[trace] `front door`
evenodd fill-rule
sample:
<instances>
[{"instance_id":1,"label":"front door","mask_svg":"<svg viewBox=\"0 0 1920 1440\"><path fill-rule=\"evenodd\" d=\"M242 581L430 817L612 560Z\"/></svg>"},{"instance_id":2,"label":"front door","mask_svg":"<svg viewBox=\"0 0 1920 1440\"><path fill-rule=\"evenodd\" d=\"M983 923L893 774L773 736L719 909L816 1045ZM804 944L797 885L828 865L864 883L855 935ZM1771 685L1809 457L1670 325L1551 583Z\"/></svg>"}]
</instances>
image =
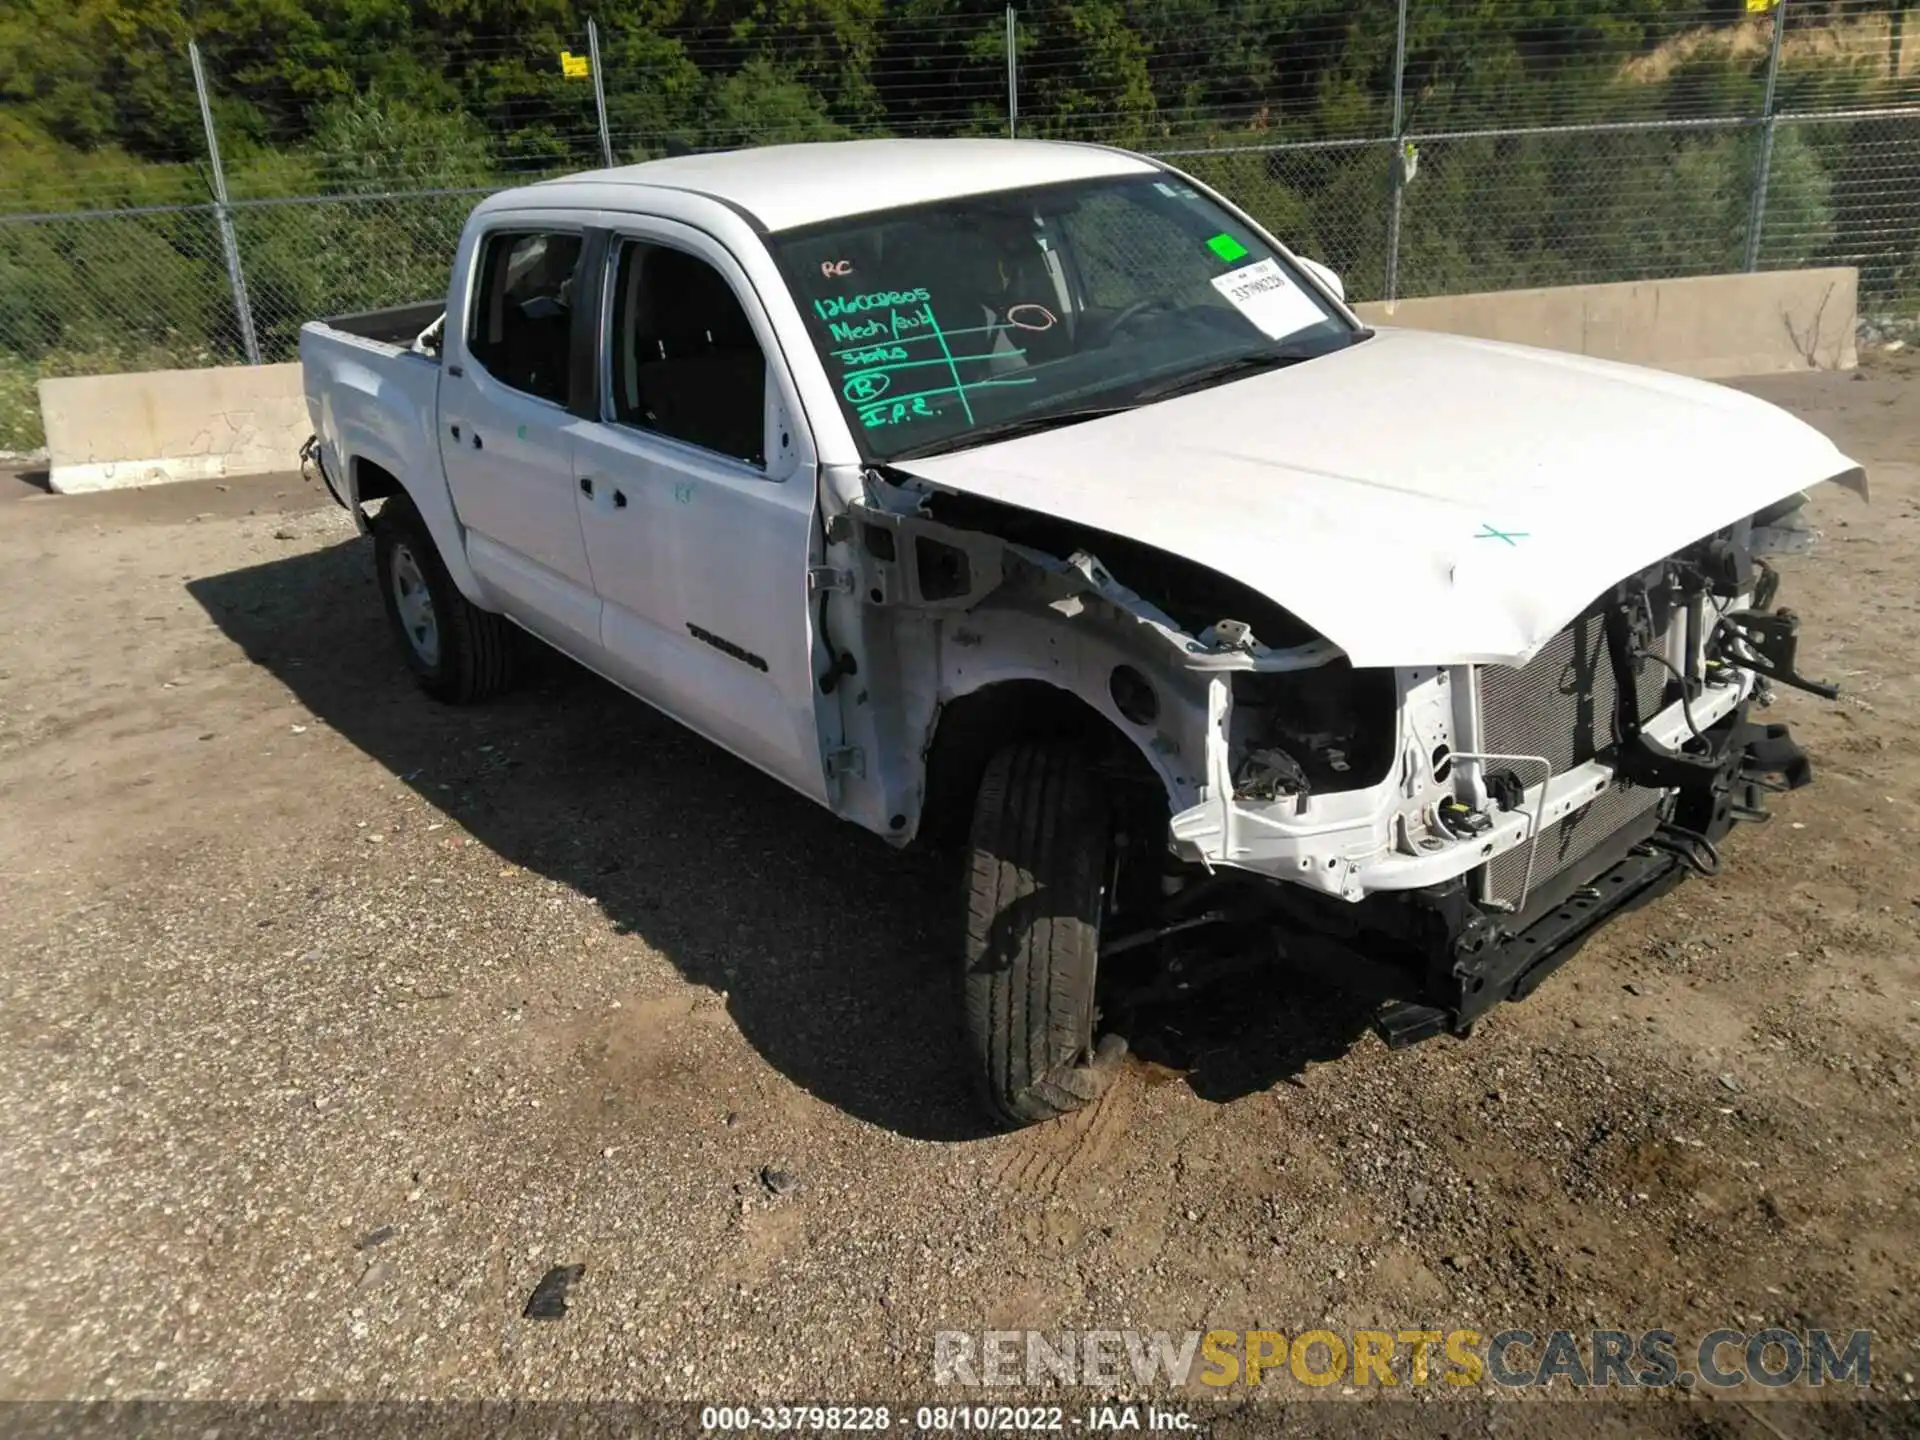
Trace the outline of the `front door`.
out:
<instances>
[{"instance_id":1,"label":"front door","mask_svg":"<svg viewBox=\"0 0 1920 1440\"><path fill-rule=\"evenodd\" d=\"M815 471L804 459L785 376L768 365L771 331L739 266L710 237L667 221L652 221L644 233L619 234L609 251L604 324L602 423L582 427L573 449L574 481L590 565L602 606L602 650L616 679L727 748L817 800L826 798L816 705L819 695L807 582L814 535Z\"/></svg>"},{"instance_id":2,"label":"front door","mask_svg":"<svg viewBox=\"0 0 1920 1440\"><path fill-rule=\"evenodd\" d=\"M470 565L518 621L574 653L589 657L598 643L599 615L574 493L572 446L579 423L567 408L574 381L571 369L574 290L585 238L579 231L548 230L516 219L513 225L484 235L478 247L470 311L463 326L450 317L439 404L439 438L449 489L468 540Z\"/></svg>"}]
</instances>

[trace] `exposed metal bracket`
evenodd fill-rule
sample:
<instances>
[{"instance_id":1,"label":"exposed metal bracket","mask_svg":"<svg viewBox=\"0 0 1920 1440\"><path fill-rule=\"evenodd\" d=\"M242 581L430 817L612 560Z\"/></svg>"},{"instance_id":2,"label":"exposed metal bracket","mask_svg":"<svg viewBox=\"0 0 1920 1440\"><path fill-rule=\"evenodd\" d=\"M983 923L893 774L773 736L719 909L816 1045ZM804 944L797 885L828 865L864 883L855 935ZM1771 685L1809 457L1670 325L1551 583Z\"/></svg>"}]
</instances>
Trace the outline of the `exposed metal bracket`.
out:
<instances>
[{"instance_id":1,"label":"exposed metal bracket","mask_svg":"<svg viewBox=\"0 0 1920 1440\"><path fill-rule=\"evenodd\" d=\"M853 593L853 578L850 571L827 566L816 566L808 568L807 581L809 593L829 592L840 593Z\"/></svg>"},{"instance_id":2,"label":"exposed metal bracket","mask_svg":"<svg viewBox=\"0 0 1920 1440\"><path fill-rule=\"evenodd\" d=\"M1514 912L1524 911L1531 890L1538 848L1544 829L1548 787L1554 774L1551 762L1544 756L1483 752L1455 751L1451 758L1456 762L1467 762L1480 766L1485 784L1485 767L1491 762L1522 763L1541 768L1540 792L1531 817L1527 862L1519 897L1511 904Z\"/></svg>"},{"instance_id":3,"label":"exposed metal bracket","mask_svg":"<svg viewBox=\"0 0 1920 1440\"><path fill-rule=\"evenodd\" d=\"M968 611L999 586L1004 579L1007 544L991 534L952 527L919 515L898 513L859 503L851 512L861 534L854 556L858 577L850 580L873 604L929 610Z\"/></svg>"},{"instance_id":4,"label":"exposed metal bracket","mask_svg":"<svg viewBox=\"0 0 1920 1440\"><path fill-rule=\"evenodd\" d=\"M864 750L853 746L843 746L825 752L823 759L826 777L833 781L849 777L865 778Z\"/></svg>"},{"instance_id":5,"label":"exposed metal bracket","mask_svg":"<svg viewBox=\"0 0 1920 1440\"><path fill-rule=\"evenodd\" d=\"M1799 619L1791 610L1781 609L1770 614L1754 610L1735 611L1723 616L1720 623L1739 641L1739 650L1728 650L1725 656L1731 663L1780 684L1803 690L1829 700L1838 698L1838 687L1802 676L1796 670Z\"/></svg>"}]
</instances>

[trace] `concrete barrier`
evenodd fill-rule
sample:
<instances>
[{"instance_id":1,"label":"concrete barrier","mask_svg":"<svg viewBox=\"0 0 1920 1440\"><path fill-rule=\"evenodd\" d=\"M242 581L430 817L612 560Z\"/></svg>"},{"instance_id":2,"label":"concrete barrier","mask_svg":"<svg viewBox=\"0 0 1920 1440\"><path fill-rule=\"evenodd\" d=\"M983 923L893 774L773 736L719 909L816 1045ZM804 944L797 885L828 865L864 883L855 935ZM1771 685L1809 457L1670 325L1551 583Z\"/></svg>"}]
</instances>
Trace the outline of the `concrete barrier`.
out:
<instances>
[{"instance_id":1,"label":"concrete barrier","mask_svg":"<svg viewBox=\"0 0 1920 1440\"><path fill-rule=\"evenodd\" d=\"M1356 310L1371 323L1469 335L1645 365L1707 379L1818 369L1851 369L1856 365L1857 269L1839 267L1495 292L1358 304Z\"/></svg>"},{"instance_id":2,"label":"concrete barrier","mask_svg":"<svg viewBox=\"0 0 1920 1440\"><path fill-rule=\"evenodd\" d=\"M37 384L49 455L49 484L55 492L69 493L295 469L300 447L311 432L298 363L43 379Z\"/></svg>"},{"instance_id":3,"label":"concrete barrier","mask_svg":"<svg viewBox=\"0 0 1920 1440\"><path fill-rule=\"evenodd\" d=\"M1357 311L1371 323L1446 331L1632 362L1710 379L1798 370L1854 367L1858 271L1834 268L1510 291L1360 304ZM41 380L39 392L48 444L51 488L71 492L291 469L310 430L297 363Z\"/></svg>"}]
</instances>

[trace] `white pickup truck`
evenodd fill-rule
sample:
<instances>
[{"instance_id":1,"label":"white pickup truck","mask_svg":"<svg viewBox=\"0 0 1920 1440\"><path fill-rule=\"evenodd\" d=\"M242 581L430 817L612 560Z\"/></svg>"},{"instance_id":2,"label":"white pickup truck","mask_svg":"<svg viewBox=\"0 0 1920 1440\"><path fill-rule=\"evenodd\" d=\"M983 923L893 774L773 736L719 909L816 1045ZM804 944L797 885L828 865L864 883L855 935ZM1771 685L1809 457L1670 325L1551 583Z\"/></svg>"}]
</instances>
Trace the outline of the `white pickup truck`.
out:
<instances>
[{"instance_id":1,"label":"white pickup truck","mask_svg":"<svg viewBox=\"0 0 1920 1440\"><path fill-rule=\"evenodd\" d=\"M987 1108L1010 1125L1059 1115L1098 1096L1125 1050L1108 987L1234 927L1327 934L1405 967L1405 992L1377 1018L1390 1044L1466 1029L1493 1004L1526 994L1601 921L1718 862L1717 840L1809 768L1783 727L1749 720L1771 684L1804 685L1766 554L1806 546L1802 488L1831 479L1866 494L1862 471L1809 426L1735 390L1581 357L1361 324L1329 269L1297 256L1207 186L1154 160L1112 149L1031 141L862 141L679 157L519 188L484 200L464 228L445 302L306 325L300 347L318 466L374 545L380 586L407 664L435 697L479 701L509 683L521 630L540 638L846 819L897 843L969 831L956 1013Z\"/></svg>"}]
</instances>

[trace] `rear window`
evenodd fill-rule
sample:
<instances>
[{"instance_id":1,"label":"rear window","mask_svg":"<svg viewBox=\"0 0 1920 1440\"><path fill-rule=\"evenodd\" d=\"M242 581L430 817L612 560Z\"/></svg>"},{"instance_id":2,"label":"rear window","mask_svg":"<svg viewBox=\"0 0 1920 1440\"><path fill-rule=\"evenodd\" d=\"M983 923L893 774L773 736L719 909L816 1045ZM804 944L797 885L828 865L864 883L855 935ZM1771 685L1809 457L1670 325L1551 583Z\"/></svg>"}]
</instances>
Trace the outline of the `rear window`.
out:
<instances>
[{"instance_id":1,"label":"rear window","mask_svg":"<svg viewBox=\"0 0 1920 1440\"><path fill-rule=\"evenodd\" d=\"M579 234L496 232L485 239L468 340L469 356L502 384L563 406L569 397L573 289L583 242Z\"/></svg>"}]
</instances>

